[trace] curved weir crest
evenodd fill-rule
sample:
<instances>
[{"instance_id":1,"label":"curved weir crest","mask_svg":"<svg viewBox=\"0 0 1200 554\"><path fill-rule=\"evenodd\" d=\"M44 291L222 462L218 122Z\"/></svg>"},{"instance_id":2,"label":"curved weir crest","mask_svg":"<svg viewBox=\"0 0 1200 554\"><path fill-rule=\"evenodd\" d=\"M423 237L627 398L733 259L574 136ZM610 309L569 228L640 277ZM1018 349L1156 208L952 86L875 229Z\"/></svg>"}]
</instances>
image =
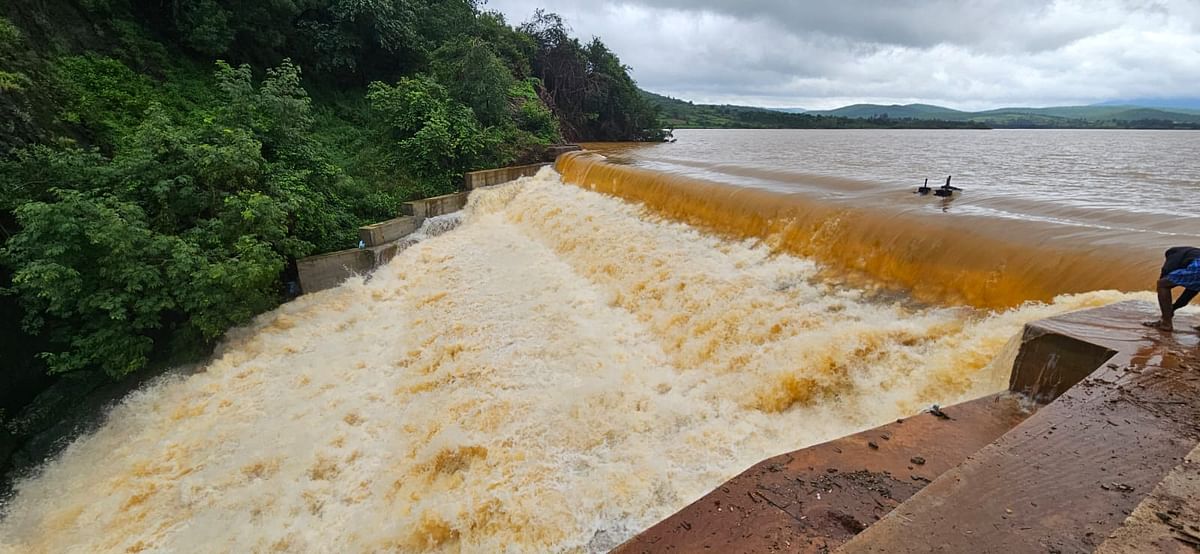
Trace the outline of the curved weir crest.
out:
<instances>
[{"instance_id":1,"label":"curved weir crest","mask_svg":"<svg viewBox=\"0 0 1200 554\"><path fill-rule=\"evenodd\" d=\"M556 166L567 182L641 203L658 214L731 237L762 240L772 251L810 258L828 266L827 278L867 277L856 281L861 286L883 285L927 302L970 305L983 308L1010 308L1031 300L1050 301L1057 295L1106 289L1141 290L1147 288L1147 273L1161 264L1161 249L1154 245L1122 245L1097 235L1073 241L1061 227L1011 219L930 217L872 204L821 199L802 193L734 185L617 163L589 151L562 155ZM847 180L824 177L821 181L830 188L846 188ZM895 194L910 196L904 189Z\"/></svg>"},{"instance_id":2,"label":"curved weir crest","mask_svg":"<svg viewBox=\"0 0 1200 554\"><path fill-rule=\"evenodd\" d=\"M165 377L118 404L99 431L81 438L34 476L20 483L0 525L0 552L379 551L604 551L688 503L761 458L911 415L932 402L947 404L1003 389L1008 377L987 367L1026 321L1142 295L1095 291L999 311L897 301L828 277L839 268L820 249L782 247L811 227L796 219L783 238L754 239L756 232L731 233L738 225L774 229L757 211L720 215L740 194L688 205L706 215L682 218L724 232L719 236L662 217L683 210L601 179L594 166L586 181L595 188L645 202L645 206L569 185L553 171L473 193L457 228L416 242L371 276L293 301L230 333L214 358L199 373ZM983 306L1016 304L1015 290L1036 280L1026 276L972 302ZM582 157L559 164L570 180L583 179ZM1050 285L1035 287L1030 298L1041 299L1058 292ZM865 256L871 241L846 247Z\"/></svg>"}]
</instances>

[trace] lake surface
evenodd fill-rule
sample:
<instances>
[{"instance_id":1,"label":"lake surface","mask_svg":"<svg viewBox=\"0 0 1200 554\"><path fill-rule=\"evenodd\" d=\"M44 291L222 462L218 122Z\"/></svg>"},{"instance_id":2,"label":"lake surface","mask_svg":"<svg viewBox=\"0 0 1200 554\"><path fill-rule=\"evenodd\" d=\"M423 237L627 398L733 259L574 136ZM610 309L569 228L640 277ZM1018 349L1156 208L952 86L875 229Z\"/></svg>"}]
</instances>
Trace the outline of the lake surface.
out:
<instances>
[{"instance_id":1,"label":"lake surface","mask_svg":"<svg viewBox=\"0 0 1200 554\"><path fill-rule=\"evenodd\" d=\"M802 192L833 200L919 213L924 212L1041 222L1055 228L1049 235L1074 235L1076 239L1149 247L1200 242L1200 131L1081 130L677 130L677 142L642 146L593 145L617 161L660 171L724 183L787 192ZM952 201L910 194L928 177L931 187L944 183L947 175L953 175L952 184L966 190Z\"/></svg>"}]
</instances>

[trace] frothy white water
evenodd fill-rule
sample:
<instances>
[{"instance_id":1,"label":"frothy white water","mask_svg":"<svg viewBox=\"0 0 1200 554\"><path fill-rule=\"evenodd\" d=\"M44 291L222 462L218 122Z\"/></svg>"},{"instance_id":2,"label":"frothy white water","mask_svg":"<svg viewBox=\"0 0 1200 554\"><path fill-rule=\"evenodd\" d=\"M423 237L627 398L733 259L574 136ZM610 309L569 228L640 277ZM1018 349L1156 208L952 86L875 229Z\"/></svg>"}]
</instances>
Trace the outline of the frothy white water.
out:
<instances>
[{"instance_id":1,"label":"frothy white water","mask_svg":"<svg viewBox=\"0 0 1200 554\"><path fill-rule=\"evenodd\" d=\"M576 551L605 549L690 502L728 477L765 457L910 414L932 401L945 404L1002 388L1003 382L985 366L1025 321L1128 297L1114 293L1091 293L993 315L964 309L912 309L814 280L813 262L772 254L750 242L730 242L649 215L636 206L567 185L547 169L536 177L474 193L458 229L418 242L372 276L291 302L232 333L214 360L199 374L165 379L136 393L116 408L100 431L79 440L33 479L21 483L0 530L0 550L11 552L157 552Z\"/></svg>"},{"instance_id":2,"label":"frothy white water","mask_svg":"<svg viewBox=\"0 0 1200 554\"><path fill-rule=\"evenodd\" d=\"M401 249L407 248L417 243L453 230L461 224L465 215L463 211L459 211L430 218L423 221L421 226L414 232L398 240L397 242Z\"/></svg>"}]
</instances>

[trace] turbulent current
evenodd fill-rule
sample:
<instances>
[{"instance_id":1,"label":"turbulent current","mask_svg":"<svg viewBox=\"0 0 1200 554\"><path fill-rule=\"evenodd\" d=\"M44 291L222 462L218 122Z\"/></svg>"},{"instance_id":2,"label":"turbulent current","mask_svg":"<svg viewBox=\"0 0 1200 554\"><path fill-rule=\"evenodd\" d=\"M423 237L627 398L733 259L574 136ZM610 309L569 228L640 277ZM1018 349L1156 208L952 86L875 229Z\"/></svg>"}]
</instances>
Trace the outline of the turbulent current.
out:
<instances>
[{"instance_id":1,"label":"turbulent current","mask_svg":"<svg viewBox=\"0 0 1200 554\"><path fill-rule=\"evenodd\" d=\"M291 302L230 333L210 363L195 373L170 375L133 394L112 410L104 427L78 441L19 486L0 525L0 552L135 552L604 551L688 503L762 458L912 414L930 403L946 404L1004 388L1005 374L988 366L1026 321L1128 297L1115 291L1079 294L1001 311L923 303L829 278L817 261L776 250L765 241L713 234L660 216L639 204L562 183L557 173L545 169L537 177L474 192L457 228L415 243L371 276Z\"/></svg>"}]
</instances>

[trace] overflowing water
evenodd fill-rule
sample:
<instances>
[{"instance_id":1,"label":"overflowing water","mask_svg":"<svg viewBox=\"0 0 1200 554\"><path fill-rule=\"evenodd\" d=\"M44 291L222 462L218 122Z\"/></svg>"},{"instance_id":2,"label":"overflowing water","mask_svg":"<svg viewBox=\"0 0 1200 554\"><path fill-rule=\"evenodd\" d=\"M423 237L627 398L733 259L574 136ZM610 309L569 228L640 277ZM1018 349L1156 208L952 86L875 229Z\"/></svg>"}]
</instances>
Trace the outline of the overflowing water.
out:
<instances>
[{"instance_id":1,"label":"overflowing water","mask_svg":"<svg viewBox=\"0 0 1200 554\"><path fill-rule=\"evenodd\" d=\"M965 216L989 216L1024 221L1042 221L1072 227L1077 231L1123 231L1127 240L1156 240L1151 236L1183 234L1194 239L1200 230L1200 166L1195 159L1200 147L1200 131L1086 130L678 130L678 143L649 145L617 145L622 159L648 168L717 181L790 192L804 191L830 199L840 199L926 213L941 211L942 203L892 194L910 191L928 178L933 187L943 183L947 175L953 175L953 182L970 192L947 206L947 212ZM610 151L613 145L596 145Z\"/></svg>"},{"instance_id":2,"label":"overflowing water","mask_svg":"<svg viewBox=\"0 0 1200 554\"><path fill-rule=\"evenodd\" d=\"M298 299L231 333L211 362L198 373L166 377L125 399L97 432L76 442L35 477L21 482L0 526L0 552L132 552L603 551L690 502L719 483L763 458L914 413L929 403L947 404L1004 388L1006 374L988 363L1029 320L1131 297L1116 292L1094 292L1001 311L916 303L827 278L819 262L781 252L771 242L712 234L663 218L650 207L562 183L557 173L546 169L536 177L473 193L462 216L430 231L371 277Z\"/></svg>"},{"instance_id":3,"label":"overflowing water","mask_svg":"<svg viewBox=\"0 0 1200 554\"><path fill-rule=\"evenodd\" d=\"M1049 301L1058 295L1104 289L1141 290L1151 286L1166 247L1200 243L1200 167L1194 153L1200 150L1200 132L1110 131L678 131L678 144L603 146L608 160L586 155L559 161L568 181L650 205L659 213L735 237L754 237L769 241L776 250L818 260L831 268L840 279L848 272L870 277L862 286L884 285L927 301L991 308L1013 307L1029 300ZM932 187L940 185L948 173L965 192L948 199L912 194L927 176Z\"/></svg>"}]
</instances>

